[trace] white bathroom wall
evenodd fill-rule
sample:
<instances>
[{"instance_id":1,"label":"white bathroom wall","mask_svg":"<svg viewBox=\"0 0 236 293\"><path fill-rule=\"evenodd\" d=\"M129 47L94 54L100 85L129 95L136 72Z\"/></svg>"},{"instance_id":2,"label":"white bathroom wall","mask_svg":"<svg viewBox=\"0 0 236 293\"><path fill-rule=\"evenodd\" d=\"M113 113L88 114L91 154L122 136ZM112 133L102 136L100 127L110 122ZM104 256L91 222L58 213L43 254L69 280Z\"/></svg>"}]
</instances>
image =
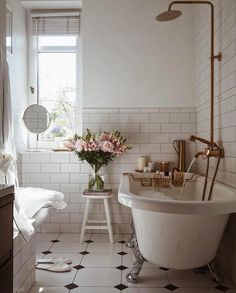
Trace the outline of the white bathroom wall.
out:
<instances>
[{"instance_id":1,"label":"white bathroom wall","mask_svg":"<svg viewBox=\"0 0 236 293\"><path fill-rule=\"evenodd\" d=\"M173 140L178 139L188 139L191 133L196 133L196 112L194 108L136 108L84 109L83 118L84 123L83 128L89 128L93 131L111 131L120 130L129 143L133 148L122 156L116 159L104 169L106 187L112 188L114 192L114 196L110 202L113 226L115 233L126 232L130 232L130 209L118 203L117 194L121 173L125 172L134 171L137 167L137 162L140 154L148 156L152 162L156 162L166 160L171 162L170 169L177 165L177 156L172 144ZM87 187L89 175L89 169L87 164L79 162L77 157L72 153L57 153L53 152L43 153L27 153L22 153L22 186L29 186L40 187L62 191L65 195L65 199L68 205L65 209L56 213L42 225L41 231L46 232L80 232L85 203L84 199L81 196L81 192ZM95 201L91 209L91 217L97 219L105 217L103 204ZM196 152L196 143L187 142L187 164Z\"/></svg>"},{"instance_id":2,"label":"white bathroom wall","mask_svg":"<svg viewBox=\"0 0 236 293\"><path fill-rule=\"evenodd\" d=\"M223 55L221 62L216 61L215 72L215 141L225 149L225 157L221 162L217 180L236 188L236 0L215 0L211 2L215 5L215 40L216 38L215 51L216 55L220 50ZM209 103L210 90L209 53L210 40L209 29L210 23L209 8L205 5L200 5L196 11L195 31L196 75L197 114L197 132L199 136L209 138L210 134L209 129L210 114ZM227 272L236 282L236 250L235 246L236 236L235 228L236 224L236 215L232 215L229 222L219 254L220 261ZM205 169L205 165L202 160L198 160L198 171L203 173ZM210 171L212 176L216 160L212 159ZM202 149L203 145L199 145L198 150Z\"/></svg>"},{"instance_id":3,"label":"white bathroom wall","mask_svg":"<svg viewBox=\"0 0 236 293\"><path fill-rule=\"evenodd\" d=\"M190 107L195 106L194 85L194 35L193 8L188 6L183 7L183 16L177 20L167 23L158 23L155 19L156 15L168 8L169 0L96 0L87 0L83 2L82 21L83 71L83 103L85 108L134 107Z\"/></svg>"},{"instance_id":4,"label":"white bathroom wall","mask_svg":"<svg viewBox=\"0 0 236 293\"><path fill-rule=\"evenodd\" d=\"M12 30L13 54L6 53L6 55L9 66L11 88L12 106L12 115L14 126L14 135L17 151L24 151L27 147L27 134L23 125L22 117L24 109L27 105L27 91L26 87L27 77L27 51L26 28L26 18L25 11L22 6L18 0L7 0L7 4L13 13L13 25ZM6 18L6 0L0 0L0 47L5 53L5 40L6 36L5 32ZM19 178L21 181L21 157L18 157L18 162Z\"/></svg>"},{"instance_id":5,"label":"white bathroom wall","mask_svg":"<svg viewBox=\"0 0 236 293\"><path fill-rule=\"evenodd\" d=\"M1 0L0 3L0 49L2 49L5 53L5 7L6 5L5 0Z\"/></svg>"},{"instance_id":6,"label":"white bathroom wall","mask_svg":"<svg viewBox=\"0 0 236 293\"><path fill-rule=\"evenodd\" d=\"M3 1L0 1L0 49L5 55L5 48L6 44L5 41L6 37L5 30L5 17L6 19L5 12L5 7L6 5L5 0L1 0ZM0 95L0 111L2 114L2 109L3 105L2 101L2 97ZM2 137L2 127L0 127L0 137Z\"/></svg>"},{"instance_id":7,"label":"white bathroom wall","mask_svg":"<svg viewBox=\"0 0 236 293\"><path fill-rule=\"evenodd\" d=\"M11 94L12 110L12 115L14 131L14 139L17 152L18 178L21 182L21 156L18 156L18 153L23 151L28 148L27 141L27 132L22 119L24 111L28 105L27 92L27 38L26 31L27 33L26 20L26 14L25 10L18 0L7 0L7 4L12 11L13 15L12 40L13 50L13 54L7 53L7 60L9 65L10 81Z\"/></svg>"},{"instance_id":8,"label":"white bathroom wall","mask_svg":"<svg viewBox=\"0 0 236 293\"><path fill-rule=\"evenodd\" d=\"M11 87L12 109L12 114L14 126L14 135L17 151L22 151L26 149L27 145L27 133L22 120L23 113L28 104L27 101L27 55L26 14L25 10L18 0L7 0L7 4L13 12L13 28L12 30L13 34L12 38L13 46L13 54L7 54L7 59L9 66L10 77Z\"/></svg>"}]
</instances>

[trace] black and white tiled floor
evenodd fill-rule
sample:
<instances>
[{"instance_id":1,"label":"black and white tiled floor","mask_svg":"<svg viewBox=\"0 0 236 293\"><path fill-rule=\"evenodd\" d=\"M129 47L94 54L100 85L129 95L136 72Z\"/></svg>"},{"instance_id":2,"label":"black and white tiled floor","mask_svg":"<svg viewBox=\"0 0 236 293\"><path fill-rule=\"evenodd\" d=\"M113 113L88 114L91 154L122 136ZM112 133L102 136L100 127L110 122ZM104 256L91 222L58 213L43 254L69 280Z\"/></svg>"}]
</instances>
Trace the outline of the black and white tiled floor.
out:
<instances>
[{"instance_id":1,"label":"black and white tiled floor","mask_svg":"<svg viewBox=\"0 0 236 293\"><path fill-rule=\"evenodd\" d=\"M209 271L198 273L191 270L187 271L178 271L162 269L149 263L145 263L140 275L139 283L135 284L129 284L126 280L126 275L130 269L134 260L132 251L125 246L125 242L129 237L129 235L116 234L114 237L114 244L110 244L108 238L108 234L87 234L84 244L79 244L79 234L72 234L40 233L37 236L37 258L49 258L57 256L62 256L73 260L72 264L73 268L71 272L61 273L56 273L39 270L36 270L36 284L30 293L116 293L120 292L125 293L216 293L224 292L231 293L236 293L236 287L229 280L223 285L218 285L211 281Z\"/></svg>"}]
</instances>

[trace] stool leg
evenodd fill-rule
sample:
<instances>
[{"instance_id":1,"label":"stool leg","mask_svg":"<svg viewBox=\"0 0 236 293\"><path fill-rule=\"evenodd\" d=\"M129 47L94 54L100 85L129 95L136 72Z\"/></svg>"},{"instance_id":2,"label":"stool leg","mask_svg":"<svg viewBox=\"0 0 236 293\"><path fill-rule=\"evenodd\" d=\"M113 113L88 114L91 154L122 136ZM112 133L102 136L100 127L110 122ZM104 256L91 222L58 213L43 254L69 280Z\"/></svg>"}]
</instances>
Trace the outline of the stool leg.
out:
<instances>
[{"instance_id":1,"label":"stool leg","mask_svg":"<svg viewBox=\"0 0 236 293\"><path fill-rule=\"evenodd\" d=\"M108 199L104 199L104 205L105 209L106 217L108 228L109 233L110 243L113 243L113 234L111 222L110 213L108 201Z\"/></svg>"},{"instance_id":2,"label":"stool leg","mask_svg":"<svg viewBox=\"0 0 236 293\"><path fill-rule=\"evenodd\" d=\"M86 200L84 215L83 222L81 232L80 239L80 243L84 242L83 241L83 239L85 231L85 227L88 219L89 211L89 205L90 201L91 200L87 199Z\"/></svg>"}]
</instances>

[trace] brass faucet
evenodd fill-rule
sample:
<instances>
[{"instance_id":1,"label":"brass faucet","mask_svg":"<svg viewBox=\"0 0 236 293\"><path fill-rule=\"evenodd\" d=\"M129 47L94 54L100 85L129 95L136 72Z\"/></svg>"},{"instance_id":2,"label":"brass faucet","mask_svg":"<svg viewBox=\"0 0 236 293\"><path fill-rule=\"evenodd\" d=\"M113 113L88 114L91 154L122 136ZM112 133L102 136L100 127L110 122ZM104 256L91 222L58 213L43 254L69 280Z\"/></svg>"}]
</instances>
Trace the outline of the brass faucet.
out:
<instances>
[{"instance_id":1,"label":"brass faucet","mask_svg":"<svg viewBox=\"0 0 236 293\"><path fill-rule=\"evenodd\" d=\"M194 135L191 135L190 137L190 141L194 141L195 142L196 140L201 142L207 145L207 146L204 150L199 152L195 154L196 159L197 158L200 156L202 156L203 159L210 158L208 157L223 158L224 156L224 150L218 146L215 142L211 143L211 142L203 138L198 137Z\"/></svg>"}]
</instances>

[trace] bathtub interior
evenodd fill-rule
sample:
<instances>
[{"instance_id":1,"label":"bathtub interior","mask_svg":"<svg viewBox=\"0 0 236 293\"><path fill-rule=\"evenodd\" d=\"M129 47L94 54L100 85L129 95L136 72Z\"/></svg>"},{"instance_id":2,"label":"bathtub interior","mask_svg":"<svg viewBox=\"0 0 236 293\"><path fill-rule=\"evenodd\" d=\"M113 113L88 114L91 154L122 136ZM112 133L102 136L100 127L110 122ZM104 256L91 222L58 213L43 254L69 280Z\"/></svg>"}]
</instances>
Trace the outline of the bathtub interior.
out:
<instances>
[{"instance_id":1,"label":"bathtub interior","mask_svg":"<svg viewBox=\"0 0 236 293\"><path fill-rule=\"evenodd\" d=\"M186 182L181 192L181 187L177 187L173 186L170 188L164 188L158 189L151 187L146 187L142 186L140 181L133 181L132 177L128 177L128 193L136 195L141 196L148 199L148 198L164 200L192 201L201 201L204 183L204 176L199 176L195 182ZM229 200L236 199L236 195L234 190L222 184L215 182L213 190L212 201L216 201ZM208 195L211 183L211 179L209 179L207 184L206 195Z\"/></svg>"}]
</instances>

